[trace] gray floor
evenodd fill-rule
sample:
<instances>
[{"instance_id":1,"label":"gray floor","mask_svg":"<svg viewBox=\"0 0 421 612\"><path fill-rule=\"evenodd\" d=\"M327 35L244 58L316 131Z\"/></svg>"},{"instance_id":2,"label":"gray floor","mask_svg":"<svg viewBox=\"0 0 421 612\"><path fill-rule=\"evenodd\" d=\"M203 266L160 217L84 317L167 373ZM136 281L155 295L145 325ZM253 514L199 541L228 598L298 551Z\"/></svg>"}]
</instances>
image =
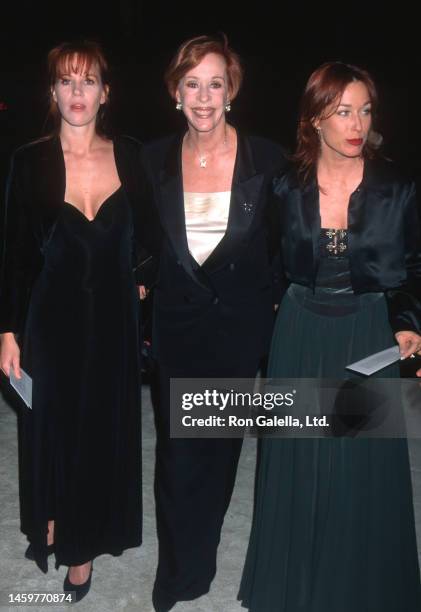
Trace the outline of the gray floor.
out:
<instances>
[{"instance_id":1,"label":"gray floor","mask_svg":"<svg viewBox=\"0 0 421 612\"><path fill-rule=\"evenodd\" d=\"M143 460L144 464L144 542L141 548L128 551L118 558L103 556L96 559L91 593L75 608L84 612L133 612L148 612L152 610L150 599L157 556L157 547L152 488L154 444L154 427L148 389L144 388L143 414L144 426ZM0 397L0 610L44 610L48 608L37 606L28 607L7 605L7 593L32 592L61 592L66 569L63 567L57 572L53 567L45 577L32 562L23 557L27 539L19 531L19 507L18 503L16 415ZM255 453L255 440L247 439L245 444L240 463L236 487L230 509L226 519L219 552L217 575L209 594L193 602L177 604L173 612L238 612L244 609L236 602L236 598L247 542L251 519ZM418 537L420 542L421 530L421 440L410 443ZM56 605L49 608L60 611L69 608Z\"/></svg>"}]
</instances>

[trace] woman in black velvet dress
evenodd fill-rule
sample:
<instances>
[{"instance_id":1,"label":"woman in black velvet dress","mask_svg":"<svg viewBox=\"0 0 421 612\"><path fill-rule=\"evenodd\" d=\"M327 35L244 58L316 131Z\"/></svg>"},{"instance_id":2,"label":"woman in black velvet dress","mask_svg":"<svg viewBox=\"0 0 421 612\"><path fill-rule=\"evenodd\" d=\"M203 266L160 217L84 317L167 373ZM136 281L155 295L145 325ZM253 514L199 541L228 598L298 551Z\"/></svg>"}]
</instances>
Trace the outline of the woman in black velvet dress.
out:
<instances>
[{"instance_id":1,"label":"woman in black velvet dress","mask_svg":"<svg viewBox=\"0 0 421 612\"><path fill-rule=\"evenodd\" d=\"M302 102L295 164L274 182L282 223L281 251L289 287L278 312L270 355L269 376L277 378L349 378L345 366L398 342L402 358L421 350L421 243L413 183L402 177L392 164L376 158L372 143L372 116L376 103L376 92L370 75L356 67L331 62L314 71L307 85ZM255 509L251 537L239 597L251 612L416 612L421 609L421 596L407 444L405 439L346 438L266 439L261 440ZM392 365L380 373L382 377L399 377L399 367Z\"/></svg>"},{"instance_id":2,"label":"woman in black velvet dress","mask_svg":"<svg viewBox=\"0 0 421 612\"><path fill-rule=\"evenodd\" d=\"M141 543L141 436L139 344L138 331L139 299L133 270L153 232L152 221L142 204L142 180L140 172L140 144L129 138L106 139L101 116L108 99L107 66L99 46L89 42L75 45L63 44L49 52L51 111L58 127L53 135L18 149L13 158L7 193L4 265L2 272L0 320L1 342L1 367L8 376L11 368L19 378L21 366L33 378L33 406L21 414L21 528L31 542L26 553L46 573L48 555L54 551L57 565L69 565L64 588L75 592L78 600L89 590L93 558L104 553L117 555Z\"/></svg>"}]
</instances>

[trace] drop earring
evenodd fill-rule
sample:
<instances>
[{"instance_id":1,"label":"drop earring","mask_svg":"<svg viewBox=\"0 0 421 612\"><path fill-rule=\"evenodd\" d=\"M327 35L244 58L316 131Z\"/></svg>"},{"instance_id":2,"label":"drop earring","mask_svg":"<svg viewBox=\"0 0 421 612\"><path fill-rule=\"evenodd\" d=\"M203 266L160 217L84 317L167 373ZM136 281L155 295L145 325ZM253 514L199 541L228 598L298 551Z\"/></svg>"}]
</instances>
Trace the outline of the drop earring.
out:
<instances>
[{"instance_id":1,"label":"drop earring","mask_svg":"<svg viewBox=\"0 0 421 612\"><path fill-rule=\"evenodd\" d=\"M230 112L231 110L231 104L229 100L228 99L225 105L225 112Z\"/></svg>"},{"instance_id":2,"label":"drop earring","mask_svg":"<svg viewBox=\"0 0 421 612\"><path fill-rule=\"evenodd\" d=\"M176 106L176 110L180 111L181 109L182 111L183 106L181 102L177 102Z\"/></svg>"}]
</instances>

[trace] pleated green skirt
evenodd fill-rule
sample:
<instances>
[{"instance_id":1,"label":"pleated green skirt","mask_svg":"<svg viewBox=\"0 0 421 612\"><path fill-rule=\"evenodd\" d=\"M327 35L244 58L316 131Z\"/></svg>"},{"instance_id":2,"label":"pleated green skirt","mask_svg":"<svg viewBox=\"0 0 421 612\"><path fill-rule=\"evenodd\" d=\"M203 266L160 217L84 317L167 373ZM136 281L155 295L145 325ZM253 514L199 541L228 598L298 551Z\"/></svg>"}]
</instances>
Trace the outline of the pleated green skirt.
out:
<instances>
[{"instance_id":1,"label":"pleated green skirt","mask_svg":"<svg viewBox=\"0 0 421 612\"><path fill-rule=\"evenodd\" d=\"M421 612L421 594L407 444L406 439L377 439L325 438L321 439L264 439L260 440L254 515L248 551L239 594L242 605L252 612ZM355 296L357 306L354 311L337 316L321 314L317 305L313 308L310 290L292 284L279 310L273 338L268 373L270 377L314 377L345 378L347 364L393 345L393 337L388 321L386 302L382 295ZM396 367L392 366L380 372L382 377L399 375Z\"/></svg>"}]
</instances>

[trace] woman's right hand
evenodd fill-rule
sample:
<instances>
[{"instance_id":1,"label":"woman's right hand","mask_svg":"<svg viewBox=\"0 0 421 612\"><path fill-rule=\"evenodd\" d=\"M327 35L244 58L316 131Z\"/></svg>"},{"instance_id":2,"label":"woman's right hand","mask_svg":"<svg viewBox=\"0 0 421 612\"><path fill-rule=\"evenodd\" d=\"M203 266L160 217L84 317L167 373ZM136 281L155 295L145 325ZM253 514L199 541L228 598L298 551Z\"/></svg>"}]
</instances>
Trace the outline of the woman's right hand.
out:
<instances>
[{"instance_id":1,"label":"woman's right hand","mask_svg":"<svg viewBox=\"0 0 421 612\"><path fill-rule=\"evenodd\" d=\"M15 338L14 334L10 332L0 334L0 368L9 378L10 374L10 369L13 368L15 377L19 379L21 378L20 365L20 350Z\"/></svg>"},{"instance_id":2,"label":"woman's right hand","mask_svg":"<svg viewBox=\"0 0 421 612\"><path fill-rule=\"evenodd\" d=\"M149 290L143 285L139 285L138 288L138 289L140 300L144 300L148 295L149 294Z\"/></svg>"}]
</instances>

